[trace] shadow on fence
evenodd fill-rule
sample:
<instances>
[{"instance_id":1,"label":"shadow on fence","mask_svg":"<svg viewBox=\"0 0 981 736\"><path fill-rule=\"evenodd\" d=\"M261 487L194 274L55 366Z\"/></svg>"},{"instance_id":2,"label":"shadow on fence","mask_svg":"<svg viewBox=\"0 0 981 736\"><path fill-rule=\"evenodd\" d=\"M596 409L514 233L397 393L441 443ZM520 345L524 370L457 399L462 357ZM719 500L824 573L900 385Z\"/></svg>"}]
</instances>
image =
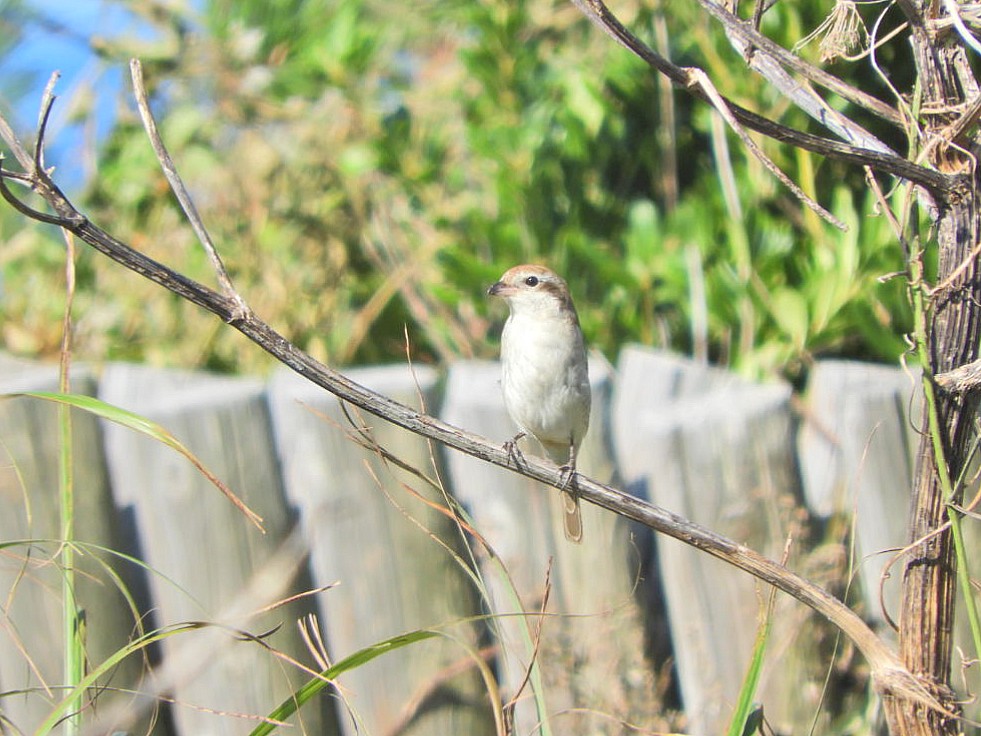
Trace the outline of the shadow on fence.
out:
<instances>
[{"instance_id":1,"label":"shadow on fence","mask_svg":"<svg viewBox=\"0 0 981 736\"><path fill-rule=\"evenodd\" d=\"M335 398L286 371L267 381L112 364L98 374L76 367L73 388L157 421L169 429L264 518L265 534L258 533L186 460L160 443L74 411L74 484L78 495L79 599L86 612L89 658L97 663L135 636L134 603L147 629L191 621L233 621L269 602L324 585L332 588L260 613L246 624L271 647L317 670L296 622L316 613L332 660L408 630L438 627L444 635L385 655L353 671L294 719L307 734L492 734L495 727L477 661L491 663L506 700L525 680L536 637L545 713L525 691L514 709L516 734L533 733L544 716L558 733L626 733L626 723L652 729L670 708L684 709L689 734L721 734L746 671L764 593L753 579L674 540L659 539L596 507L584 507L584 544L564 542L558 496L517 475L443 448L372 417L362 417L377 442L457 497L497 555L470 558L460 531L444 512L443 491L350 441L351 428ZM821 530L853 520L860 580L850 601L880 624L879 573L888 557L875 553L903 544L910 473L914 379L891 368L835 361L815 365L802 405L785 384L752 384L727 372L649 349L627 348L620 357L616 382L605 363L593 363L594 418L580 457L580 468L778 559L791 536L789 565L835 589L848 574L847 547L823 540ZM60 572L53 560L59 538L56 409L46 402L17 397L0 403L0 537L9 544L0 559L0 721L31 732L61 698ZM228 627L170 636L152 653L156 678L140 681L144 662L132 656L113 672L101 713L140 714L125 730L192 736L246 733L309 676ZM398 366L350 370L350 378L405 403L421 405L451 423L502 441L514 433L499 394L497 364L467 361L453 365L444 379L430 368ZM768 719L779 732L810 721L818 706L830 655L822 624L792 600L780 596L760 694ZM57 389L57 368L2 357L0 392ZM273 585L257 591L254 585L296 528L304 541L305 564L272 569ZM899 588L890 580L883 601L896 612ZM549 582L546 617L500 616L541 609ZM146 564L126 562L105 550L123 551ZM109 569L125 583L133 599L121 595ZM151 724L156 703L175 701Z\"/></svg>"}]
</instances>

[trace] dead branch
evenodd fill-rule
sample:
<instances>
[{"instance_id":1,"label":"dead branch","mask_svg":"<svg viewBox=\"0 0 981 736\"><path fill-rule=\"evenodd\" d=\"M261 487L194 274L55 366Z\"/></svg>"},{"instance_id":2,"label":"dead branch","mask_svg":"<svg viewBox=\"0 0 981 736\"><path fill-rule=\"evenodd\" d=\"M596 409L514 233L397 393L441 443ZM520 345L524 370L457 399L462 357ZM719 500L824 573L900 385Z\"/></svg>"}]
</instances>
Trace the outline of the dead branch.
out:
<instances>
[{"instance_id":1,"label":"dead branch","mask_svg":"<svg viewBox=\"0 0 981 736\"><path fill-rule=\"evenodd\" d=\"M137 105L145 130L167 180L182 209L211 263L223 292L238 303L238 312L236 318L242 317L247 309L245 302L234 288L226 269L194 204L159 133L149 105L148 95L144 83L141 63L136 58L129 62Z\"/></svg>"},{"instance_id":2,"label":"dead branch","mask_svg":"<svg viewBox=\"0 0 981 736\"><path fill-rule=\"evenodd\" d=\"M961 394L977 390L981 383L981 360L977 360L947 372L935 375L934 379L938 385L952 393Z\"/></svg>"},{"instance_id":3,"label":"dead branch","mask_svg":"<svg viewBox=\"0 0 981 736\"><path fill-rule=\"evenodd\" d=\"M738 135L746 149L756 157L764 167L808 207L826 221L843 231L848 230L846 225L810 197L783 172L776 165L753 140L735 118L705 72L700 69L690 69L689 87L697 86L701 89L722 117Z\"/></svg>"},{"instance_id":4,"label":"dead branch","mask_svg":"<svg viewBox=\"0 0 981 736\"><path fill-rule=\"evenodd\" d=\"M739 124L773 139L832 159L870 168L880 173L896 176L923 187L941 199L947 199L970 186L967 176L946 174L911 162L894 154L875 151L803 132L778 123L738 105L727 98L721 98ZM676 84L703 100L708 101L701 87L687 87L689 72L660 55L641 41L623 25L601 0L571 0L596 25L619 44Z\"/></svg>"},{"instance_id":5,"label":"dead branch","mask_svg":"<svg viewBox=\"0 0 981 736\"><path fill-rule=\"evenodd\" d=\"M895 154L887 146L855 123L829 106L808 86L795 81L784 69L788 68L800 74L806 79L827 89L899 127L903 126L903 118L899 112L882 101L847 84L830 74L810 64L768 38L725 8L711 0L698 0L700 5L722 25L731 44L747 61L751 67L765 78L786 97L812 117L844 140L858 146L883 153Z\"/></svg>"}]
</instances>

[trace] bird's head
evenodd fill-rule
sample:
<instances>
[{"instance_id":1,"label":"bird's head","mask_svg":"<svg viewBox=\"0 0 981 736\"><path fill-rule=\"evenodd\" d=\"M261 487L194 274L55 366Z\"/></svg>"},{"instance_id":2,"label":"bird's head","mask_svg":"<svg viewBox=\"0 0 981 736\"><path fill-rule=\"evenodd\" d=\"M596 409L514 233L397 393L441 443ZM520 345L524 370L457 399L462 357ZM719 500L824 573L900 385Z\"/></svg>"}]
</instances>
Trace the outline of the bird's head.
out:
<instances>
[{"instance_id":1,"label":"bird's head","mask_svg":"<svg viewBox=\"0 0 981 736\"><path fill-rule=\"evenodd\" d=\"M508 304L513 314L538 314L543 317L556 315L574 319L578 322L567 284L562 278L547 268L537 265L519 265L510 269L503 274L499 281L489 288L488 295L503 298Z\"/></svg>"}]
</instances>

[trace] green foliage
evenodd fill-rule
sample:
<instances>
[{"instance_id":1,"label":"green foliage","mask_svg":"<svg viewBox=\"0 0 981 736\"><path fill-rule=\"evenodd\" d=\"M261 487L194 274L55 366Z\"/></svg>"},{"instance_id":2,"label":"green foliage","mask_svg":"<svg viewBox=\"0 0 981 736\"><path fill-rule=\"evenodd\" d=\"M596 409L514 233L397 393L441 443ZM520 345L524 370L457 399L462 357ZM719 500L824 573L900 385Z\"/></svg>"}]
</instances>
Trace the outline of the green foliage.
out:
<instances>
[{"instance_id":1,"label":"green foliage","mask_svg":"<svg viewBox=\"0 0 981 736\"><path fill-rule=\"evenodd\" d=\"M340 363L395 360L403 355L405 325L417 357L433 360L494 352L494 327L504 316L484 298L485 286L517 261L542 261L568 276L588 339L610 356L631 340L700 353L752 375L799 374L817 354L895 360L911 325L906 295L899 280L880 283L879 277L902 269L902 254L860 173L764 141L764 148L782 169L851 228L842 234L807 210L722 128L709 108L677 92L669 96L649 70L586 22L569 3L533 0L395 5L369 0L242 2L210 0L199 18L160 14L160 25L183 29L171 53L148 71L162 133L241 291L257 312L318 358ZM84 355L254 371L264 360L215 320L87 253L80 257L78 350ZM210 280L208 265L163 180L141 127L128 103L104 146L82 206L115 235L196 278ZM693 6L672 7L668 17L640 4L616 9L635 32L655 45L657 23L667 24L672 59L705 68L721 91L741 103L806 128L810 124L746 69L721 32ZM53 311L21 291L41 279L48 294L58 290L57 251L6 257L4 331L45 323ZM817 4L777 4L765 15L764 32L789 46L822 20ZM57 344L39 329L24 351L47 352Z\"/></svg>"}]
</instances>

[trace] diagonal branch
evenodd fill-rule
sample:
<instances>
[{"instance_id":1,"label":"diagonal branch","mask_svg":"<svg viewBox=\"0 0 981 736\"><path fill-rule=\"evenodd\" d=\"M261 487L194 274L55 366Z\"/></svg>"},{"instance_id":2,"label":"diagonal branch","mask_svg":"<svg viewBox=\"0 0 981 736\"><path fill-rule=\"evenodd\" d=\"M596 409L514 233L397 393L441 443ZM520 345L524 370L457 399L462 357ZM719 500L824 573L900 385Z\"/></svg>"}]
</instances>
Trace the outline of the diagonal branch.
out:
<instances>
[{"instance_id":1,"label":"diagonal branch","mask_svg":"<svg viewBox=\"0 0 981 736\"><path fill-rule=\"evenodd\" d=\"M211 263L223 292L239 304L233 319L241 319L247 310L247 306L244 300L235 290L226 269L202 220L186 188L166 147L161 138L151 111L142 73L142 66L138 59L132 59L130 63L131 75L138 109L146 132L166 178L181 207L206 253Z\"/></svg>"},{"instance_id":2,"label":"diagonal branch","mask_svg":"<svg viewBox=\"0 0 981 736\"><path fill-rule=\"evenodd\" d=\"M824 156L828 158L871 168L875 171L899 177L921 186L942 199L947 199L969 189L970 183L966 176L949 175L913 163L895 154L879 152L799 131L771 120L722 97L736 120L746 127L774 139ZM592 21L619 44L675 83L701 99L708 101L704 91L698 87L687 87L688 71L665 58L638 39L612 14L602 0L571 0Z\"/></svg>"},{"instance_id":3,"label":"diagonal branch","mask_svg":"<svg viewBox=\"0 0 981 736\"><path fill-rule=\"evenodd\" d=\"M739 137L743 144L762 164L769 171L809 208L832 225L843 231L847 230L847 226L841 221L810 197L781 170L777 166L761 149L738 122L729 109L705 72L698 68L690 70L691 79L688 86L699 86L708 97L711 103Z\"/></svg>"},{"instance_id":4,"label":"diagonal branch","mask_svg":"<svg viewBox=\"0 0 981 736\"><path fill-rule=\"evenodd\" d=\"M728 37L738 52L748 60L749 64L783 92L785 83L778 72L783 67L793 70L811 82L818 85L863 108L898 127L902 127L904 122L902 115L886 103L844 82L840 79L811 64L778 44L713 0L697 0L702 8L722 24ZM811 113L809 99L794 94L789 96L792 101L846 140L863 147L890 153L887 147L854 123L838 113L833 111L841 120L827 121ZM765 61L757 61L756 57L762 57ZM870 146L867 139L875 142ZM822 100L825 108L831 110ZM816 93L810 92L817 99ZM838 127L844 128L839 133Z\"/></svg>"}]
</instances>

